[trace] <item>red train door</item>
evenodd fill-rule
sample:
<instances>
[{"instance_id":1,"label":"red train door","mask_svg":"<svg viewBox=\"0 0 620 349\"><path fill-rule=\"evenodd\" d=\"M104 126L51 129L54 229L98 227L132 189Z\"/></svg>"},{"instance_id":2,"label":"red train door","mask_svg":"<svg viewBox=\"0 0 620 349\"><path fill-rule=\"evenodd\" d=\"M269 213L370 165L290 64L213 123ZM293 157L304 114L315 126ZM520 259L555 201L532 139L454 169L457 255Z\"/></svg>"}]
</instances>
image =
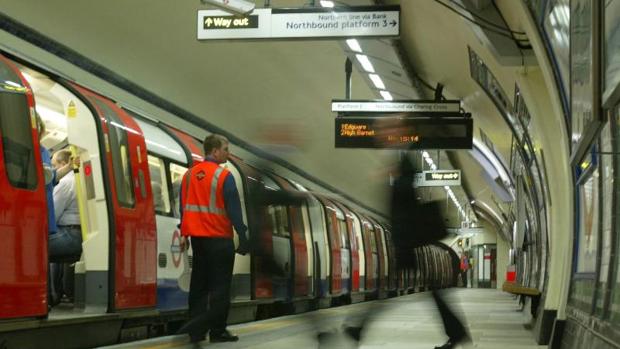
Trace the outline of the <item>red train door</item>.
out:
<instances>
[{"instance_id":1,"label":"red train door","mask_svg":"<svg viewBox=\"0 0 620 349\"><path fill-rule=\"evenodd\" d=\"M378 286L377 284L378 289L387 289L386 276L387 270L387 266L385 262L386 258L384 248L383 250L384 243L383 238L382 229L378 227L375 222L375 226L374 228L376 241L377 253L379 262L379 266L378 270L379 274L378 279Z\"/></svg>"},{"instance_id":2,"label":"red train door","mask_svg":"<svg viewBox=\"0 0 620 349\"><path fill-rule=\"evenodd\" d=\"M141 130L133 118L111 101L84 88L76 86L76 89L88 99L99 117L106 155L108 186L112 196L108 198L111 202L110 273L114 274L110 289L110 310L151 307L156 306L156 270L157 252L156 227L145 140Z\"/></svg>"},{"instance_id":3,"label":"red train door","mask_svg":"<svg viewBox=\"0 0 620 349\"><path fill-rule=\"evenodd\" d=\"M358 249L357 238L355 235L354 225L353 214L347 207L338 202L334 201L334 203L338 205L344 213L346 221L347 228L347 232L349 236L350 246L351 268L351 292L359 292L359 280L360 276L359 255Z\"/></svg>"},{"instance_id":4,"label":"red train door","mask_svg":"<svg viewBox=\"0 0 620 349\"><path fill-rule=\"evenodd\" d=\"M293 276L294 287L293 294L296 298L308 295L308 284L309 280L308 275L308 253L305 238L304 225L302 219L302 205L298 206L288 206L288 211L291 228L291 235L294 252L294 272ZM281 186L282 189L292 191L297 191L289 182L278 176L273 176L273 177L277 184Z\"/></svg>"},{"instance_id":5,"label":"red train door","mask_svg":"<svg viewBox=\"0 0 620 349\"><path fill-rule=\"evenodd\" d=\"M30 87L15 66L0 54L0 238L2 242L0 246L0 319L23 317L42 316L47 313L47 206L39 144L34 115L34 100Z\"/></svg>"},{"instance_id":6,"label":"red train door","mask_svg":"<svg viewBox=\"0 0 620 349\"><path fill-rule=\"evenodd\" d=\"M342 265L340 239L341 240L339 232L338 221L336 214L336 209L330 201L319 197L325 208L326 222L328 233L328 237L331 255L331 292L333 296L337 296L341 294L342 290L341 280L342 282Z\"/></svg>"},{"instance_id":7,"label":"red train door","mask_svg":"<svg viewBox=\"0 0 620 349\"><path fill-rule=\"evenodd\" d=\"M250 254L251 262L251 271L252 299L268 299L274 296L273 274L270 262L274 260L273 241L273 228L267 212L267 208L261 205L255 206L250 204L257 190L265 185L257 180L262 177L261 173L255 168L248 165L236 157L231 157L231 160L239 170L240 174L244 177L244 184L247 216L248 220L248 236L255 247L259 252Z\"/></svg>"},{"instance_id":8,"label":"red train door","mask_svg":"<svg viewBox=\"0 0 620 349\"><path fill-rule=\"evenodd\" d=\"M362 230L364 242L365 259L366 263L365 278L365 291L375 290L378 276L378 262L374 232L372 225L366 218L360 216L362 223Z\"/></svg>"}]
</instances>

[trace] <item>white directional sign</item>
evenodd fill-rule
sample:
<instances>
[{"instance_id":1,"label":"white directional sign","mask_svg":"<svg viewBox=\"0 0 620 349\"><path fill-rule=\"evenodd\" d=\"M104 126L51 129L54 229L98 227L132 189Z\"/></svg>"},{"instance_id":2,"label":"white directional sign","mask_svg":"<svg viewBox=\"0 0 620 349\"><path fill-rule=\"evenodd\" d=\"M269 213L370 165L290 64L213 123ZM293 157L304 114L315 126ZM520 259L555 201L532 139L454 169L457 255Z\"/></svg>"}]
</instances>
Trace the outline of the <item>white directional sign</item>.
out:
<instances>
[{"instance_id":1,"label":"white directional sign","mask_svg":"<svg viewBox=\"0 0 620 349\"><path fill-rule=\"evenodd\" d=\"M444 186L461 186L461 170L436 170L434 171L424 171L421 173L417 173L414 179L414 187L421 187Z\"/></svg>"},{"instance_id":2,"label":"white directional sign","mask_svg":"<svg viewBox=\"0 0 620 349\"><path fill-rule=\"evenodd\" d=\"M363 7L350 7L345 10L317 8L291 9L256 9L248 15L240 17L220 10L198 10L197 36L198 40L219 39L256 39L265 38L269 39L288 38L324 38L357 37L399 37L399 28L400 10L399 6L365 6Z\"/></svg>"},{"instance_id":3,"label":"white directional sign","mask_svg":"<svg viewBox=\"0 0 620 349\"><path fill-rule=\"evenodd\" d=\"M348 101L340 100L338 101L332 101L332 111L335 112L442 112L444 113L449 112L458 113L460 110L460 101L426 102L414 101L416 102L398 101Z\"/></svg>"}]
</instances>

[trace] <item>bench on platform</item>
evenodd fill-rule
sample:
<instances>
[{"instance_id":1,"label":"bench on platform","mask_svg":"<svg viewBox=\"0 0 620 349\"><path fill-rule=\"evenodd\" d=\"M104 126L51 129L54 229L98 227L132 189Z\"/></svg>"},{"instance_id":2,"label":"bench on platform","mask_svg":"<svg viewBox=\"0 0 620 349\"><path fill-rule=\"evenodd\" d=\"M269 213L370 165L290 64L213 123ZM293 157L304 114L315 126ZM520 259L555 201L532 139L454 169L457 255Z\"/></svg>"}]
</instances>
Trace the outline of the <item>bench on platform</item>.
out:
<instances>
[{"instance_id":1,"label":"bench on platform","mask_svg":"<svg viewBox=\"0 0 620 349\"><path fill-rule=\"evenodd\" d=\"M531 297L531 314L536 317L536 311L538 307L541 295L541 291L536 288L527 287L511 282L506 281L502 286L502 291L506 292L524 297Z\"/></svg>"},{"instance_id":2,"label":"bench on platform","mask_svg":"<svg viewBox=\"0 0 620 349\"><path fill-rule=\"evenodd\" d=\"M513 282L504 282L503 287L502 285L502 290L506 292L518 295L530 296L532 297L536 296L540 296L541 292L538 289L519 285Z\"/></svg>"}]
</instances>

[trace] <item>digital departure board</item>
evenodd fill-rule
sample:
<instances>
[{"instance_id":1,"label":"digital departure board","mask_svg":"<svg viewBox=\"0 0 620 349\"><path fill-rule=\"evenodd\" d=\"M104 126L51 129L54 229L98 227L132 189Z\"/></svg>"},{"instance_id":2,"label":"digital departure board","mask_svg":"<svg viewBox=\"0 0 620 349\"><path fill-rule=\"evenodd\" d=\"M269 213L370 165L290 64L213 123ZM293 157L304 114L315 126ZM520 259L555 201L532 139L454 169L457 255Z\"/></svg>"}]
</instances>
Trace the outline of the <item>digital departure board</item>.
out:
<instances>
[{"instance_id":1,"label":"digital departure board","mask_svg":"<svg viewBox=\"0 0 620 349\"><path fill-rule=\"evenodd\" d=\"M473 121L471 117L438 118L425 118L405 116L391 116L386 115L369 117L363 116L357 117L349 116L335 118L335 148L402 149L416 150L421 149L472 149Z\"/></svg>"}]
</instances>

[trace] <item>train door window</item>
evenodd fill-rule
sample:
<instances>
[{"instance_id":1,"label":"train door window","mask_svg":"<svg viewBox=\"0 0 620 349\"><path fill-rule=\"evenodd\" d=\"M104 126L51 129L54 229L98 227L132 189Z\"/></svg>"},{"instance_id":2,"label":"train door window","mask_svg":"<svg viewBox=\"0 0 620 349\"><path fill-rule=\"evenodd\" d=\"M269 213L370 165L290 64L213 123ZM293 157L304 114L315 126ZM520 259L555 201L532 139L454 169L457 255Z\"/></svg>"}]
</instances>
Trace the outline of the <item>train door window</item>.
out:
<instances>
[{"instance_id":1,"label":"train door window","mask_svg":"<svg viewBox=\"0 0 620 349\"><path fill-rule=\"evenodd\" d=\"M181 166L170 162L169 169L171 178L172 194L172 204L173 213L174 217L179 218L180 216L180 194L181 186L184 174L187 172L187 167Z\"/></svg>"},{"instance_id":2,"label":"train door window","mask_svg":"<svg viewBox=\"0 0 620 349\"><path fill-rule=\"evenodd\" d=\"M332 245L337 247L340 243L341 238L338 236L339 232L334 230L338 227L338 222L334 222L335 216L336 215L332 213L332 209L327 206L326 212L328 232L331 244Z\"/></svg>"},{"instance_id":3,"label":"train door window","mask_svg":"<svg viewBox=\"0 0 620 349\"><path fill-rule=\"evenodd\" d=\"M370 236L371 251L374 253L377 253L377 243L375 237L374 232L371 228L370 230L369 228L368 233Z\"/></svg>"},{"instance_id":4,"label":"train door window","mask_svg":"<svg viewBox=\"0 0 620 349\"><path fill-rule=\"evenodd\" d=\"M115 187L118 201L121 206L128 207L133 207L135 203L135 197L132 185L133 181L129 159L128 143L127 134L127 129L115 112L104 103L92 97L92 100L104 115L108 125L109 131L109 137L110 149L112 157L114 175L115 179Z\"/></svg>"},{"instance_id":5,"label":"train door window","mask_svg":"<svg viewBox=\"0 0 620 349\"><path fill-rule=\"evenodd\" d=\"M30 112L25 94L11 92L5 90L5 86L0 85L0 133L2 136L2 142L6 173L8 179L12 186L25 189L34 189L37 185L37 176L34 157L33 155L34 149Z\"/></svg>"},{"instance_id":6,"label":"train door window","mask_svg":"<svg viewBox=\"0 0 620 349\"><path fill-rule=\"evenodd\" d=\"M290 236L290 231L288 221L288 216L285 206L279 206L270 205L268 208L268 212L272 225L273 234L280 237L289 238Z\"/></svg>"},{"instance_id":7,"label":"train door window","mask_svg":"<svg viewBox=\"0 0 620 349\"><path fill-rule=\"evenodd\" d=\"M290 238L290 229L289 225L287 207L280 205L268 205L268 212L270 219L272 223L272 227L274 235L286 238ZM262 179L266 190L279 190L280 188L275 181L265 175Z\"/></svg>"},{"instance_id":8,"label":"train door window","mask_svg":"<svg viewBox=\"0 0 620 349\"><path fill-rule=\"evenodd\" d=\"M350 248L348 234L346 221L338 219L338 223L341 237L341 247L346 249Z\"/></svg>"},{"instance_id":9,"label":"train door window","mask_svg":"<svg viewBox=\"0 0 620 349\"><path fill-rule=\"evenodd\" d=\"M166 169L164 161L161 158L148 154L148 162L154 205L155 213L168 216L171 212L170 201L166 177Z\"/></svg>"}]
</instances>

